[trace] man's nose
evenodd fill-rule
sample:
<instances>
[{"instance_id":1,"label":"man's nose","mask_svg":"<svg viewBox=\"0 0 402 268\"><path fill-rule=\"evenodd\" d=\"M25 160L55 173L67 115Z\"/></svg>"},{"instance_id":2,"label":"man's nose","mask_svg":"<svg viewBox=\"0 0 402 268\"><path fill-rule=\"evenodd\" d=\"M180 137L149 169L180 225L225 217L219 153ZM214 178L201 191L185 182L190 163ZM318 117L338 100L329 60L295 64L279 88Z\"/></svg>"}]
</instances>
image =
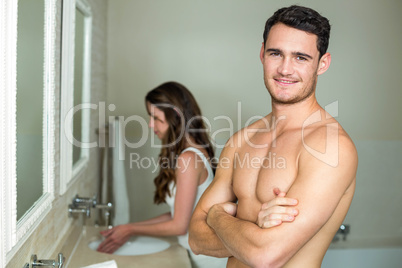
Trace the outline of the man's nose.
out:
<instances>
[{"instance_id":1,"label":"man's nose","mask_svg":"<svg viewBox=\"0 0 402 268\"><path fill-rule=\"evenodd\" d=\"M292 61L291 63L291 59L287 58L284 58L281 62L281 63L278 68L278 73L279 73L284 76L288 75L293 74L294 71Z\"/></svg>"}]
</instances>

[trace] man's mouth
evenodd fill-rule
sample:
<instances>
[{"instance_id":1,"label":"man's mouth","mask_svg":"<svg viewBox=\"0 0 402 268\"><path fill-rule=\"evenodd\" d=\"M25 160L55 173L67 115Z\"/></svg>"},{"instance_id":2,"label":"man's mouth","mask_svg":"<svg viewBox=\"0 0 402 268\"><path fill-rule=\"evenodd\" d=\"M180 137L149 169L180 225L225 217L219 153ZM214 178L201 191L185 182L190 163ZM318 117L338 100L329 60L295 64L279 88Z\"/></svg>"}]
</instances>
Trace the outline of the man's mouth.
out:
<instances>
[{"instance_id":1,"label":"man's mouth","mask_svg":"<svg viewBox=\"0 0 402 268\"><path fill-rule=\"evenodd\" d=\"M274 79L275 81L281 84L287 84L291 85L289 84L294 84L298 82L299 81L294 80L280 79Z\"/></svg>"}]
</instances>

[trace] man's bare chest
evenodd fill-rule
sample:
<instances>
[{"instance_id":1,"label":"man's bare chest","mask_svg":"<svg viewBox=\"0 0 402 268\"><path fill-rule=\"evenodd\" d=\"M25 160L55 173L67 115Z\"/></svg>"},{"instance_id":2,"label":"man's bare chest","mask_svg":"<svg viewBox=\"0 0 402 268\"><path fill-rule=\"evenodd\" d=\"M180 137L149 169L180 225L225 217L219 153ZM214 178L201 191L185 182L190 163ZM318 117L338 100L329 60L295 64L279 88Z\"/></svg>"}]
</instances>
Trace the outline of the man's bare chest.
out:
<instances>
[{"instance_id":1,"label":"man's bare chest","mask_svg":"<svg viewBox=\"0 0 402 268\"><path fill-rule=\"evenodd\" d=\"M297 163L300 151L301 143L301 139L297 139L294 135L283 135L273 140L260 138L259 143L249 143L244 145L235 153L233 167L233 188L236 195L239 200L243 199L254 199L254 202L263 203L268 201L274 198L273 188L278 188L282 191L287 192L296 178L298 169Z\"/></svg>"}]
</instances>

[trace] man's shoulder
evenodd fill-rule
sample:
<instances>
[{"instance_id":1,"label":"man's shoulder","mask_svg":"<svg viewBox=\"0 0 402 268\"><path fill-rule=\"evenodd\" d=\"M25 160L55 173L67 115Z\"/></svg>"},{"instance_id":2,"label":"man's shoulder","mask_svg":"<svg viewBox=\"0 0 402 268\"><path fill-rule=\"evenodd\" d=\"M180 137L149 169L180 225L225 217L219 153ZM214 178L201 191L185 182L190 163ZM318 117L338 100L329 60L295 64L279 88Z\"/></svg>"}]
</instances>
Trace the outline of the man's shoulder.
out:
<instances>
[{"instance_id":1,"label":"man's shoulder","mask_svg":"<svg viewBox=\"0 0 402 268\"><path fill-rule=\"evenodd\" d=\"M352 140L344 129L338 121L324 110L322 110L321 116L319 120L313 120L313 122L309 122L307 119L306 122L303 126L302 129L303 138L308 141L322 143L322 142L333 141L339 137L342 138L342 144L348 145L353 144Z\"/></svg>"},{"instance_id":2,"label":"man's shoulder","mask_svg":"<svg viewBox=\"0 0 402 268\"><path fill-rule=\"evenodd\" d=\"M309 157L313 157L334 167L338 166L346 159L350 162L357 162L357 151L353 141L337 120L330 118L329 119L305 132L302 135L302 155Z\"/></svg>"}]
</instances>

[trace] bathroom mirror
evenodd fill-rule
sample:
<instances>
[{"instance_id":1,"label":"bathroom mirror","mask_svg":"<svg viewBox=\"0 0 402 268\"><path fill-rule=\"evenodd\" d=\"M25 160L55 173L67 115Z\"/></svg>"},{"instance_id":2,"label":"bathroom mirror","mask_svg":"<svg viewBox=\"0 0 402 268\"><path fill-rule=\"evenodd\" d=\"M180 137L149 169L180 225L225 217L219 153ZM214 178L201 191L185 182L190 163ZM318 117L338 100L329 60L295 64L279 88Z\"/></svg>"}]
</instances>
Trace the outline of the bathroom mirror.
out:
<instances>
[{"instance_id":1,"label":"bathroom mirror","mask_svg":"<svg viewBox=\"0 0 402 268\"><path fill-rule=\"evenodd\" d=\"M54 180L54 119L55 115L54 104L54 98L55 86L54 82L55 72L54 60L55 54L55 16L56 10L55 1L49 0L8 0L2 2L0 17L3 21L0 40L2 40L2 56L1 65L2 83L1 87L5 89L1 96L0 122L2 149L0 170L2 178L1 185L1 251L0 258L4 264L18 249L50 210L54 194L53 184Z\"/></svg>"},{"instance_id":2,"label":"bathroom mirror","mask_svg":"<svg viewBox=\"0 0 402 268\"><path fill-rule=\"evenodd\" d=\"M17 68L16 74L17 78L16 115L16 138L17 142L16 155L17 199L17 222L43 194L43 179L46 174L44 174L43 165L46 152L44 149L46 142L43 137L45 123L43 119L46 118L43 102L44 102L44 60L44 15L45 11L44 6L44 0L38 1L34 1L20 0L18 5ZM32 36L31 33L37 33Z\"/></svg>"},{"instance_id":3,"label":"bathroom mirror","mask_svg":"<svg viewBox=\"0 0 402 268\"><path fill-rule=\"evenodd\" d=\"M90 115L91 103L90 105L91 49L92 14L89 4L83 0L78 0L74 1L63 1L63 38L61 96L61 157L60 192L62 195L86 167L89 160L89 153L90 119Z\"/></svg>"}]
</instances>

